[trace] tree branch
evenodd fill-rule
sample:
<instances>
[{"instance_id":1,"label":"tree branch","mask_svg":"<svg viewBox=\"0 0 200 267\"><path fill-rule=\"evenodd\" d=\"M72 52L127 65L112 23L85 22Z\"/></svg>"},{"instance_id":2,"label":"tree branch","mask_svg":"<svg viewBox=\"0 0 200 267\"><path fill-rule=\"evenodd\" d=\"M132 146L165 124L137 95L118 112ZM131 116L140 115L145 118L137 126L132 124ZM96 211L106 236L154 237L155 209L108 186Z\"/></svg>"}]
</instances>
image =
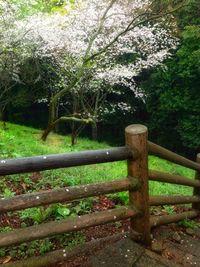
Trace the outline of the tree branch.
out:
<instances>
[{"instance_id":1,"label":"tree branch","mask_svg":"<svg viewBox=\"0 0 200 267\"><path fill-rule=\"evenodd\" d=\"M102 29L104 23L108 12L112 7L116 0L111 0L110 4L109 5L106 9L100 21L100 24L98 28L96 33L92 36L85 53L85 56L84 56L82 65L77 73L77 75L74 80L73 80L69 86L63 89L55 95L52 97L49 108L50 114L50 122L54 120L55 118L53 113L54 113L53 111L57 102L64 94L75 86L80 80L83 74L84 69L85 67L85 63L86 65L88 61L85 59L87 58L90 51L95 40Z\"/></svg>"},{"instance_id":2,"label":"tree branch","mask_svg":"<svg viewBox=\"0 0 200 267\"><path fill-rule=\"evenodd\" d=\"M50 132L54 129L55 129L56 125L61 122L75 122L82 123L86 124L93 123L93 120L90 118L86 119L82 118L70 117L60 117L60 118L56 120L47 127L47 128L43 133L41 138L44 142L46 140Z\"/></svg>"},{"instance_id":3,"label":"tree branch","mask_svg":"<svg viewBox=\"0 0 200 267\"><path fill-rule=\"evenodd\" d=\"M83 59L83 65L89 61L86 60L89 54L93 44L95 40L101 31L104 23L106 19L107 14L112 7L116 1L117 0L111 0L110 4L109 4L104 13L100 21L100 24L96 32L91 38L87 48L86 51L85 55Z\"/></svg>"},{"instance_id":4,"label":"tree branch","mask_svg":"<svg viewBox=\"0 0 200 267\"><path fill-rule=\"evenodd\" d=\"M187 5L188 4L182 4L167 12L158 14L159 15L154 15L151 17L143 20L133 25L134 21L135 21L140 17L148 15L149 13L146 12L141 14L134 18L133 19L126 28L117 35L114 39L98 52L96 53L95 53L86 59L86 62L88 62L99 56L107 51L113 44L117 42L119 38L128 32L134 29L134 28L146 23L152 21L159 19L159 18L167 16L167 15L175 13L177 11L183 7Z\"/></svg>"}]
</instances>

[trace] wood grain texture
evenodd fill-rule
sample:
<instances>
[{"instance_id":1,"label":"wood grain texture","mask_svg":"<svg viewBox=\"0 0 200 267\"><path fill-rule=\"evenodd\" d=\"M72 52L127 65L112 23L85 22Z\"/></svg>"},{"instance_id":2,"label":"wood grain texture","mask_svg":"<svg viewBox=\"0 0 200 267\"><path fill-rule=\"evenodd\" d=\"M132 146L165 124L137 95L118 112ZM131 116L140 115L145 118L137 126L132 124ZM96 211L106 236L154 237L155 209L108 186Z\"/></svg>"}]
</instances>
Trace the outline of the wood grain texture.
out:
<instances>
[{"instance_id":1,"label":"wood grain texture","mask_svg":"<svg viewBox=\"0 0 200 267\"><path fill-rule=\"evenodd\" d=\"M196 187L200 188L200 180L196 180L185 177L178 175L170 174L158 171L152 170L150 170L149 173L149 180L163 182L167 183L176 184L187 186Z\"/></svg>"},{"instance_id":2,"label":"wood grain texture","mask_svg":"<svg viewBox=\"0 0 200 267\"><path fill-rule=\"evenodd\" d=\"M200 182L200 170L197 170L195 174L195 180L196 182ZM193 203L192 207L200 212L200 203ZM194 188L193 194L200 197L200 188ZM196 160L198 164L199 162L200 164L200 154L197 154Z\"/></svg>"},{"instance_id":3,"label":"wood grain texture","mask_svg":"<svg viewBox=\"0 0 200 267\"><path fill-rule=\"evenodd\" d=\"M200 203L200 197L198 196L154 196L152 197L151 195L150 200L150 206L170 205L181 204L187 204L196 203Z\"/></svg>"},{"instance_id":4,"label":"wood grain texture","mask_svg":"<svg viewBox=\"0 0 200 267\"><path fill-rule=\"evenodd\" d=\"M70 202L76 200L93 196L98 196L104 194L113 193L131 190L137 190L138 181L136 179L131 181L126 178L124 179L108 182L93 184L77 186L72 187L68 187L60 189L34 193L25 194L16 196L9 198L4 199L0 199L0 213L5 212L25 209L28 208L55 203Z\"/></svg>"},{"instance_id":5,"label":"wood grain texture","mask_svg":"<svg viewBox=\"0 0 200 267\"><path fill-rule=\"evenodd\" d=\"M46 155L14 159L10 159L0 160L0 176L21 173L33 172L54 169L70 167L77 166L93 164L109 162L119 161L137 157L136 153L134 151L130 151L128 147L119 147L117 148L105 149L90 151L86 151L69 153Z\"/></svg>"},{"instance_id":6,"label":"wood grain texture","mask_svg":"<svg viewBox=\"0 0 200 267\"><path fill-rule=\"evenodd\" d=\"M166 215L160 216L151 216L150 223L151 223L151 227L156 227L160 225L172 223L180 221L186 219L190 219L194 218L198 216L198 212L197 210L193 210L191 211L183 212L179 214Z\"/></svg>"},{"instance_id":7,"label":"wood grain texture","mask_svg":"<svg viewBox=\"0 0 200 267\"><path fill-rule=\"evenodd\" d=\"M82 229L86 229L90 227L117 221L130 218L131 217L137 217L138 213L136 209L125 207L104 211L87 215L80 216L76 218L72 219L66 219L59 221L55 221L41 224L41 225L32 226L25 228L21 229L17 229L10 232L0 234L0 247L4 247L9 246L20 244L24 242L29 242L33 240L36 240L52 236L59 234L71 232L78 231Z\"/></svg>"},{"instance_id":8,"label":"wood grain texture","mask_svg":"<svg viewBox=\"0 0 200 267\"><path fill-rule=\"evenodd\" d=\"M150 228L149 205L149 199L148 176L148 154L147 145L148 135L148 131L146 127L142 125L129 125L125 130L126 141L126 145L130 147L130 149L136 149L140 156L136 159L132 159L134 158L128 160L128 176L130 180L136 178L139 180L142 186L136 191L130 190L129 192L130 206L135 206L140 212L140 217L135 219L131 219L131 228L137 232L143 234L143 241L146 245L150 245L151 241L150 236Z\"/></svg>"},{"instance_id":9,"label":"wood grain texture","mask_svg":"<svg viewBox=\"0 0 200 267\"><path fill-rule=\"evenodd\" d=\"M199 171L200 171L200 164L191 160L188 159L173 152L167 149L160 146L149 141L148 142L148 149L150 154L154 155L172 162L183 166L189 168Z\"/></svg>"}]
</instances>

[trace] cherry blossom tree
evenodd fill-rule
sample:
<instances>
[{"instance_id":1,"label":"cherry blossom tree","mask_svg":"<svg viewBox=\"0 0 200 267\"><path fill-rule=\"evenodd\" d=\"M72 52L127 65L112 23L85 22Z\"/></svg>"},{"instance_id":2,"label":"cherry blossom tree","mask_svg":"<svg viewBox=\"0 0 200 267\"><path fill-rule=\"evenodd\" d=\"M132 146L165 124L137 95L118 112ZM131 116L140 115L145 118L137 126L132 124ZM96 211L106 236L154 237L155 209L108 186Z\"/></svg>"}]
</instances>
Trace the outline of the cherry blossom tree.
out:
<instances>
[{"instance_id":1,"label":"cherry blossom tree","mask_svg":"<svg viewBox=\"0 0 200 267\"><path fill-rule=\"evenodd\" d=\"M177 39L171 35L171 27L174 22L172 15L180 6L163 10L158 10L154 13L153 6L156 1L150 0L83 0L85 1L77 0L72 4L68 3L65 7L65 15L59 13L47 14L41 13L30 16L22 20L17 20L13 23L22 42L22 48L26 48L21 55L27 56L27 48L34 45L35 49L35 56L42 58L53 58L57 63L57 70L60 74L60 81L55 85L49 105L49 119L48 126L43 135L43 140L45 140L51 130L59 123L63 121L79 123L88 123L97 124L98 116L99 112L102 111L102 105L109 90L113 90L115 85L121 85L128 88L134 92L136 97L143 98L143 95L135 85L134 79L143 69L147 69L162 64L163 60L170 56L172 51L177 45ZM74 102L72 110L60 118L57 111L59 106L62 105L69 95ZM16 30L9 29L9 34L15 34ZM121 108L127 108L126 103L121 103ZM110 89L102 90L102 85ZM131 60L125 60L128 56Z\"/></svg>"},{"instance_id":2,"label":"cherry blossom tree","mask_svg":"<svg viewBox=\"0 0 200 267\"><path fill-rule=\"evenodd\" d=\"M15 23L17 19L18 13L18 9L14 6L6 1L0 1L0 60L0 116L3 120L3 112L5 108L9 101L8 95L11 90L14 86L19 80L19 67L23 57L24 48L21 42L22 34L26 34L23 30L20 34L16 27Z\"/></svg>"},{"instance_id":3,"label":"cherry blossom tree","mask_svg":"<svg viewBox=\"0 0 200 267\"><path fill-rule=\"evenodd\" d=\"M32 67L31 76L29 72L29 83L35 83L39 80L40 76L39 72L40 70L33 67L33 62L36 63L38 54L37 51L44 45L38 37L34 40L26 37L31 28L21 27L22 19L31 14L34 14L38 12L37 10L40 6L40 9L44 9L44 2L42 6L43 0L38 0L34 1L28 0L0 0L0 69L0 119L3 120L4 118L3 114L6 107L12 100L12 92L17 84L25 84L24 77L28 74L23 70L30 64L26 63L32 61ZM48 6L48 9L50 6L51 2Z\"/></svg>"},{"instance_id":4,"label":"cherry blossom tree","mask_svg":"<svg viewBox=\"0 0 200 267\"><path fill-rule=\"evenodd\" d=\"M76 8L70 11L68 16L63 19L59 15L51 17L51 21L57 29L59 23L63 28L59 33L57 30L57 45L55 45L54 38L50 44L50 38L46 37L46 42L49 46L46 51L51 51L56 48L62 52L60 62L62 65L62 57L64 52L70 59L61 66L65 69L70 69L70 74L65 76L65 87L54 94L50 102L50 109L49 125L43 135L43 140L54 127L58 123L62 121L77 121L96 124L97 116L86 110L84 104L84 98L87 94L88 88L91 88L93 93L97 96L94 107L94 113L98 113L97 110L101 108L101 105L96 105L101 94L99 90L94 90L93 85L99 81L112 86L119 84L127 87L131 90L135 91L137 97L142 97L142 94L135 88L134 77L138 75L144 68L150 68L162 63L163 60L169 56L177 44L177 39L171 36L168 29L162 27L164 17L171 14L172 10L163 12L153 13L151 7L152 1L121 1L113 0L108 3L108 1L93 1L77 2ZM55 111L59 101L71 91L75 93L76 97L79 101L83 111L77 118L76 111L72 112L72 116L66 116L59 118L55 118ZM135 57L133 61L119 63L120 59L125 55L131 55ZM82 85L86 79L89 70L90 75L89 84L87 79L87 88ZM105 90L102 94L105 95ZM55 53L59 52L54 50Z\"/></svg>"}]
</instances>

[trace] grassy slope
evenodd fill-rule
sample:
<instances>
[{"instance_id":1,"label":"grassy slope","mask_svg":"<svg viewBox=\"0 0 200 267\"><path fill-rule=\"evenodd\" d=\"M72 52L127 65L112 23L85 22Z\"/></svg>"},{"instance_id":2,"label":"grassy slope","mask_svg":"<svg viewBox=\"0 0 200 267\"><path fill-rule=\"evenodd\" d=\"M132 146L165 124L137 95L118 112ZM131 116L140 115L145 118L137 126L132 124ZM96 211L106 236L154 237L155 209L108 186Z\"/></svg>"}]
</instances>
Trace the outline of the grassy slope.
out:
<instances>
[{"instance_id":1,"label":"grassy slope","mask_svg":"<svg viewBox=\"0 0 200 267\"><path fill-rule=\"evenodd\" d=\"M105 143L100 143L85 139L80 138L77 145L73 147L70 144L70 137L51 134L45 143L40 140L41 131L31 128L8 123L6 130L3 130L1 125L0 132L0 158L5 158L36 155L56 153L70 152L84 150L105 148L109 146ZM126 176L126 162L116 162L114 163L110 163L87 166L49 171L43 172L42 178L29 189L29 191L39 190L49 185L52 188L70 185L82 184L115 179ZM149 158L149 168L186 176L191 178L194 177L194 172L190 170L151 156ZM165 194L191 194L192 190L187 187L154 182L150 182L150 191L152 195ZM22 180L28 182L30 174L25 174L20 176L14 175L5 178L11 181L12 183L18 183ZM0 187L1 194L5 189L5 184L3 180L1 180ZM126 195L121 192L121 197L126 199Z\"/></svg>"}]
</instances>

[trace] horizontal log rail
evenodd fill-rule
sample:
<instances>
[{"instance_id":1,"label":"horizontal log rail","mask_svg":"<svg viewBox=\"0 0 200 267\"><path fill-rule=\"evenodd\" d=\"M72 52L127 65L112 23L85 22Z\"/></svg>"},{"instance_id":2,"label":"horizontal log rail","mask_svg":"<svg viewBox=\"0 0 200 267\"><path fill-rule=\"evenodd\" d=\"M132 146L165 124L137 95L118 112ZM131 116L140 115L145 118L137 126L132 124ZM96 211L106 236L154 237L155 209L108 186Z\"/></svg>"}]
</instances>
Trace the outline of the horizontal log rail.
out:
<instances>
[{"instance_id":1,"label":"horizontal log rail","mask_svg":"<svg viewBox=\"0 0 200 267\"><path fill-rule=\"evenodd\" d=\"M13 262L6 263L6 267L40 267L45 267L51 265L56 266L60 263L64 261L72 259L75 257L85 254L89 255L89 256L94 254L95 253L93 252L111 245L112 244L124 238L131 238L131 239L136 241L140 240L140 236L138 233L128 232L123 232L125 233L120 233L111 235L103 238L101 238L87 242L83 244L79 245L72 250L70 248L68 249L61 249L46 253L45 255L38 256ZM0 267L5 267L5 264L0 264Z\"/></svg>"},{"instance_id":2,"label":"horizontal log rail","mask_svg":"<svg viewBox=\"0 0 200 267\"><path fill-rule=\"evenodd\" d=\"M199 216L199 211L197 210L191 210L193 211L189 211L178 214L167 215L159 216L151 216L150 221L151 228L152 227L156 227L160 225L172 223L180 221L186 219L190 219L195 218Z\"/></svg>"},{"instance_id":3,"label":"horizontal log rail","mask_svg":"<svg viewBox=\"0 0 200 267\"><path fill-rule=\"evenodd\" d=\"M122 233L113 235L112 236L108 236L104 238L93 240L83 244L76 247L72 250L70 249L61 249L46 253L45 255L38 256L13 262L6 263L6 265L4 264L0 264L0 267L32 267L39 267L56 266L60 263L62 262L84 254L87 253L87 255L93 255L94 251L96 251L100 249L110 245L112 243L116 242L121 239L126 237L130 235L127 231L126 233ZM131 235L131 239L137 239L137 237Z\"/></svg>"},{"instance_id":4,"label":"horizontal log rail","mask_svg":"<svg viewBox=\"0 0 200 267\"><path fill-rule=\"evenodd\" d=\"M24 242L28 242L64 233L72 232L88 228L92 226L95 226L108 223L130 218L138 216L139 212L135 209L126 207L104 211L87 215L80 216L74 219L66 219L61 221L51 222L45 223L40 225L28 227L23 229L19 229L6 233L0 234L0 248L20 244Z\"/></svg>"},{"instance_id":5,"label":"horizontal log rail","mask_svg":"<svg viewBox=\"0 0 200 267\"><path fill-rule=\"evenodd\" d=\"M148 149L150 154L154 155L167 160L183 166L185 167L199 171L200 171L200 164L196 162L190 160L171 151L158 145L153 143L149 141L148 142Z\"/></svg>"},{"instance_id":6,"label":"horizontal log rail","mask_svg":"<svg viewBox=\"0 0 200 267\"><path fill-rule=\"evenodd\" d=\"M71 201L89 197L94 196L98 196L104 194L113 193L131 190L137 190L139 186L138 180L133 178L131 181L125 177L124 179L108 182L93 184L79 186L69 187L64 188L60 189L28 194L26 194L4 199L0 199L0 213L4 212L20 210L33 207L55 203L69 202Z\"/></svg>"},{"instance_id":7,"label":"horizontal log rail","mask_svg":"<svg viewBox=\"0 0 200 267\"><path fill-rule=\"evenodd\" d=\"M190 179L182 176L171 174L166 173L158 171L150 170L149 173L149 180L163 182L169 183L182 185L194 187L200 187L200 181L198 180Z\"/></svg>"},{"instance_id":8,"label":"horizontal log rail","mask_svg":"<svg viewBox=\"0 0 200 267\"><path fill-rule=\"evenodd\" d=\"M150 206L170 205L181 204L183 204L200 203L200 197L198 196L153 196L155 197L150 197L150 202L149 200Z\"/></svg>"},{"instance_id":9,"label":"horizontal log rail","mask_svg":"<svg viewBox=\"0 0 200 267\"><path fill-rule=\"evenodd\" d=\"M77 166L94 164L118 161L130 159L136 159L138 156L138 152L135 150L125 146L123 147L113 148L90 151L75 152L69 153L58 154L29 157L14 159L0 159L0 176L14 174L32 172L48 170L53 169L70 167Z\"/></svg>"}]
</instances>

